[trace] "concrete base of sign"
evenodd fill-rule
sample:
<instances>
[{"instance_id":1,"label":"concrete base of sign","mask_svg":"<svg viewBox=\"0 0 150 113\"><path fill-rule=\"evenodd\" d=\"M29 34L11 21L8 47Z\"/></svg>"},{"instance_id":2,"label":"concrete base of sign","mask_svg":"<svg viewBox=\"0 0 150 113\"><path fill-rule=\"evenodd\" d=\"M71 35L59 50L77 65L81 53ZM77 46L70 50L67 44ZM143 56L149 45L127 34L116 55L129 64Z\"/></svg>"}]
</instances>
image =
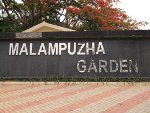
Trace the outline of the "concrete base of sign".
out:
<instances>
[{"instance_id":1,"label":"concrete base of sign","mask_svg":"<svg viewBox=\"0 0 150 113\"><path fill-rule=\"evenodd\" d=\"M1 80L0 85L4 84L4 85L8 84L6 85L26 85L30 84L35 85L39 84L40 85L54 85L59 84L63 85L61 84L68 85L92 85L90 84L95 85L102 85L111 86L111 85L115 86L118 85L116 86L123 85L136 85L145 86L149 86L150 84L150 82L21 82L7 81L2 81Z\"/></svg>"}]
</instances>

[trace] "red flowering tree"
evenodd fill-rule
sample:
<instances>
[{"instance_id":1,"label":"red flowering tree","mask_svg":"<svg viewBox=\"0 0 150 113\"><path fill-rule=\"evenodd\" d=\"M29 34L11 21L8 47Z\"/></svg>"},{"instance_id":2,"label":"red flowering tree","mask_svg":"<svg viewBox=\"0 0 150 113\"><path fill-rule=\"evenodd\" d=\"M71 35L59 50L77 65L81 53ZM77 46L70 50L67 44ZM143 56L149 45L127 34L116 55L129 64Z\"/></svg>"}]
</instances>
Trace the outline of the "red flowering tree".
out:
<instances>
[{"instance_id":1,"label":"red flowering tree","mask_svg":"<svg viewBox=\"0 0 150 113\"><path fill-rule=\"evenodd\" d=\"M116 8L115 9L114 4L120 1L117 0L77 0L78 4L77 2L75 5L73 4L66 8L67 13L66 14L66 23L70 26L75 29L82 30L130 30L137 29L141 26L143 26L147 24L146 22L138 22L127 15L125 12L118 8Z\"/></svg>"},{"instance_id":2,"label":"red flowering tree","mask_svg":"<svg viewBox=\"0 0 150 113\"><path fill-rule=\"evenodd\" d=\"M63 26L78 30L126 30L137 29L142 25L146 25L146 22L138 22L129 17L125 12L118 8L114 8L114 4L120 1L116 0L22 0L22 3L18 3L14 0L1 0L0 3L1 13L0 18L0 22L3 23L10 23L10 28L15 31L19 31L18 30L22 31L43 21L45 21L49 23Z\"/></svg>"}]
</instances>

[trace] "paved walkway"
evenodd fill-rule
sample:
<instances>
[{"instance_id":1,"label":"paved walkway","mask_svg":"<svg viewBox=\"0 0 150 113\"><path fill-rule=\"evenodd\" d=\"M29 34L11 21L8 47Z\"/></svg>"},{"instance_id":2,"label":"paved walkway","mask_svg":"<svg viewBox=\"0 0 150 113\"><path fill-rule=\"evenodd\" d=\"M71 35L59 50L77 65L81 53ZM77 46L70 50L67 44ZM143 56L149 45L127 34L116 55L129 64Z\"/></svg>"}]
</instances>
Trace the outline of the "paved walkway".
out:
<instances>
[{"instance_id":1,"label":"paved walkway","mask_svg":"<svg viewBox=\"0 0 150 113\"><path fill-rule=\"evenodd\" d=\"M145 85L147 86L141 85L105 85L99 84L99 85L92 83L94 84L88 84L66 85L62 83L63 84L56 85L30 84L21 84L23 85L15 84L1 84L0 87L0 113L150 113L150 85Z\"/></svg>"}]
</instances>

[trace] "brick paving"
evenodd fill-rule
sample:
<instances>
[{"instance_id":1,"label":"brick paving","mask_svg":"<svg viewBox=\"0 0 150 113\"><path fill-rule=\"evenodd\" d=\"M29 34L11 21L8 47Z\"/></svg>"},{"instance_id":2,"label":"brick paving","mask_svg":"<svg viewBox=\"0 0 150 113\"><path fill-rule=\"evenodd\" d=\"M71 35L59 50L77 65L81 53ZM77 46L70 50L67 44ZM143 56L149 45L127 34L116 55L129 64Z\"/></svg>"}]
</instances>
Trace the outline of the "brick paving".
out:
<instances>
[{"instance_id":1,"label":"brick paving","mask_svg":"<svg viewBox=\"0 0 150 113\"><path fill-rule=\"evenodd\" d=\"M117 85L113 84L107 84L103 85L102 83L98 84L97 83L81 84L72 84L66 85L65 83L55 84L47 84L49 85L39 84L28 83L26 84L21 83L13 84L8 83L2 84L1 82L0 87L0 113L150 113L150 85L144 84L135 85L121 84Z\"/></svg>"}]
</instances>

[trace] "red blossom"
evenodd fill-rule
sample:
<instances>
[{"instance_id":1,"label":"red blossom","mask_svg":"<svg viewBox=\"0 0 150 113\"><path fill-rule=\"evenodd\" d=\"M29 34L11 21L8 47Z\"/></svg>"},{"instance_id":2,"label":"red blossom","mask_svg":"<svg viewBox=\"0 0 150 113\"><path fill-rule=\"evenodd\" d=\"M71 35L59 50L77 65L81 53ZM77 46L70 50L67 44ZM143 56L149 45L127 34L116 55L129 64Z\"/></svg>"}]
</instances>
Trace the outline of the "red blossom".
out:
<instances>
[{"instance_id":1,"label":"red blossom","mask_svg":"<svg viewBox=\"0 0 150 113\"><path fill-rule=\"evenodd\" d=\"M89 6L84 6L83 9L83 11L88 12L89 10Z\"/></svg>"},{"instance_id":2,"label":"red blossom","mask_svg":"<svg viewBox=\"0 0 150 113\"><path fill-rule=\"evenodd\" d=\"M121 10L113 7L113 3L120 1L118 0L84 0L78 0L81 2L81 6L71 5L71 6L66 8L66 10L69 15L70 12L70 21L73 21L74 16L80 14L79 22L75 22L78 23L82 23L82 21L83 19L87 19L86 20L89 25L92 24L96 24L87 27L87 24L83 20L83 22L85 25L85 27L83 23L83 25L84 27L90 30L90 28L92 29L109 30L120 30L124 29L135 28L134 26L137 26L137 22L133 21L136 23L130 24L132 23L128 20L132 20ZM72 15L73 13L74 15Z\"/></svg>"},{"instance_id":3,"label":"red blossom","mask_svg":"<svg viewBox=\"0 0 150 113\"><path fill-rule=\"evenodd\" d=\"M44 11L46 7L45 3L44 5L43 3L42 10Z\"/></svg>"},{"instance_id":4,"label":"red blossom","mask_svg":"<svg viewBox=\"0 0 150 113\"><path fill-rule=\"evenodd\" d=\"M44 5L45 4L45 0L41 0L42 4Z\"/></svg>"},{"instance_id":5,"label":"red blossom","mask_svg":"<svg viewBox=\"0 0 150 113\"><path fill-rule=\"evenodd\" d=\"M67 13L71 12L72 10L72 8L71 7L67 7L66 9Z\"/></svg>"},{"instance_id":6,"label":"red blossom","mask_svg":"<svg viewBox=\"0 0 150 113\"><path fill-rule=\"evenodd\" d=\"M108 27L100 27L99 30L102 30L106 31L111 30L115 30L115 27L111 26L106 26Z\"/></svg>"},{"instance_id":7,"label":"red blossom","mask_svg":"<svg viewBox=\"0 0 150 113\"><path fill-rule=\"evenodd\" d=\"M97 0L97 2L100 7L104 7L105 6L107 2L106 2L103 0Z\"/></svg>"},{"instance_id":8,"label":"red blossom","mask_svg":"<svg viewBox=\"0 0 150 113\"><path fill-rule=\"evenodd\" d=\"M36 1L38 0L34 0L34 3L38 2Z\"/></svg>"},{"instance_id":9,"label":"red blossom","mask_svg":"<svg viewBox=\"0 0 150 113\"><path fill-rule=\"evenodd\" d=\"M79 9L74 7L67 7L66 9L67 13L74 13L75 15L79 14Z\"/></svg>"},{"instance_id":10,"label":"red blossom","mask_svg":"<svg viewBox=\"0 0 150 113\"><path fill-rule=\"evenodd\" d=\"M42 10L44 11L46 7L45 0L41 0L42 6Z\"/></svg>"},{"instance_id":11,"label":"red blossom","mask_svg":"<svg viewBox=\"0 0 150 113\"><path fill-rule=\"evenodd\" d=\"M51 5L52 4L56 4L56 0L50 0Z\"/></svg>"},{"instance_id":12,"label":"red blossom","mask_svg":"<svg viewBox=\"0 0 150 113\"><path fill-rule=\"evenodd\" d=\"M108 24L106 20L102 17L99 17L99 24L100 22L103 26L107 26Z\"/></svg>"}]
</instances>

